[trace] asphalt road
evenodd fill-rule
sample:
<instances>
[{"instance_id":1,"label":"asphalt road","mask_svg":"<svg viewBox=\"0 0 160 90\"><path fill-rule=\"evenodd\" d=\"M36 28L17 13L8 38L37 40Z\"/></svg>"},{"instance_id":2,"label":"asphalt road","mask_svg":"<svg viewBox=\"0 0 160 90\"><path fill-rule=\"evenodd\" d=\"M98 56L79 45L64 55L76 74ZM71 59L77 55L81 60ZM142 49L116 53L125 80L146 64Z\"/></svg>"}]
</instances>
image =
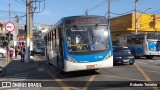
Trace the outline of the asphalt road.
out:
<instances>
[{"instance_id":1,"label":"asphalt road","mask_svg":"<svg viewBox=\"0 0 160 90\"><path fill-rule=\"evenodd\" d=\"M83 90L133 90L137 89L142 90L159 90L160 86L158 87L147 87L144 85L152 85L152 86L156 85L160 85L160 82L154 82L156 81L160 81L160 57L156 57L155 56L153 60L148 60L144 58L138 59L137 58L134 65L125 64L117 65L111 68L96 70L97 71L92 70L88 71L81 71L75 72L63 73L63 74L53 66L49 65L45 59L44 56L38 55L37 55L33 58L40 63L36 68L29 71L24 72L16 74L11 76L7 76L2 79L4 81L14 81L12 80L21 81L31 81L35 80L42 81L44 82L44 86L48 86L49 87L29 88L12 88L15 90L26 90L30 89L37 90ZM144 84L144 83L139 81L146 81L145 83L149 83L150 84ZM1 88L4 89L9 90L11 89L5 88ZM47 82L50 81L52 82Z\"/></svg>"}]
</instances>

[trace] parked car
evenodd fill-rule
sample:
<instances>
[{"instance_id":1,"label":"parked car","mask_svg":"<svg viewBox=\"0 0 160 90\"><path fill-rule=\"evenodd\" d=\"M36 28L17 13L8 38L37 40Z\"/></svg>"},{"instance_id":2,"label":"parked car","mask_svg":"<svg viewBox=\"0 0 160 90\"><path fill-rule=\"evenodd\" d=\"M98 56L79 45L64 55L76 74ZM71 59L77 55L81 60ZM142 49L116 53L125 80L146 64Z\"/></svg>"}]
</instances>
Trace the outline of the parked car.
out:
<instances>
[{"instance_id":1,"label":"parked car","mask_svg":"<svg viewBox=\"0 0 160 90\"><path fill-rule=\"evenodd\" d=\"M0 48L0 58L6 57L6 49L5 49L1 47Z\"/></svg>"},{"instance_id":2,"label":"parked car","mask_svg":"<svg viewBox=\"0 0 160 90\"><path fill-rule=\"evenodd\" d=\"M113 46L113 63L116 64L129 63L131 65L133 65L135 61L135 57L131 54L131 51L127 48L129 47L123 46Z\"/></svg>"}]
</instances>

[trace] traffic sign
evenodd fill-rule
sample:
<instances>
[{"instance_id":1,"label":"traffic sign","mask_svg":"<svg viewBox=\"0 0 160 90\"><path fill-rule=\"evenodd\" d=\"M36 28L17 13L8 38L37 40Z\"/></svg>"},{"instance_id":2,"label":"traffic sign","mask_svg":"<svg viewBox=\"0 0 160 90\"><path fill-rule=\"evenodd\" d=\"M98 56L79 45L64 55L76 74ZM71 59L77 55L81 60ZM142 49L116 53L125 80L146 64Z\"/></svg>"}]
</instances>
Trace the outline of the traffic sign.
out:
<instances>
[{"instance_id":1,"label":"traffic sign","mask_svg":"<svg viewBox=\"0 0 160 90\"><path fill-rule=\"evenodd\" d=\"M11 22L9 22L5 24L5 29L9 32L10 32L14 31L15 27L13 23Z\"/></svg>"}]
</instances>

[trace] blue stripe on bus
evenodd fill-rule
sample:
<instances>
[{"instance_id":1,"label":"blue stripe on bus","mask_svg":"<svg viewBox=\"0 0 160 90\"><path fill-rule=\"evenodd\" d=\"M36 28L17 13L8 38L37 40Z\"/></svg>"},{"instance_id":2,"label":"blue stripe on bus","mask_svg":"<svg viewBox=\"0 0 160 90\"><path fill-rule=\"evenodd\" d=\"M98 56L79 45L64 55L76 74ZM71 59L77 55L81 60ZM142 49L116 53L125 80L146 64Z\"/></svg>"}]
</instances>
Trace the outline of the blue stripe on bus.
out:
<instances>
[{"instance_id":1,"label":"blue stripe on bus","mask_svg":"<svg viewBox=\"0 0 160 90\"><path fill-rule=\"evenodd\" d=\"M66 47L68 46L66 46L66 42L65 39L63 44L64 46L64 60L68 60L68 56L69 56L75 60L79 63L93 62L101 61L105 59L105 58L109 53L110 51L111 57L113 55L112 48L112 47L109 48L111 49L103 53L88 55L73 55L69 54ZM110 45L111 47L111 44Z\"/></svg>"},{"instance_id":2,"label":"blue stripe on bus","mask_svg":"<svg viewBox=\"0 0 160 90\"><path fill-rule=\"evenodd\" d=\"M79 63L83 63L92 62L96 62L104 60L105 58L109 53L109 51L104 53L99 54L85 55L72 55L68 54L68 56L69 56L75 60Z\"/></svg>"},{"instance_id":3,"label":"blue stripe on bus","mask_svg":"<svg viewBox=\"0 0 160 90\"><path fill-rule=\"evenodd\" d=\"M128 47L131 51L133 54L144 54L144 50L143 47Z\"/></svg>"},{"instance_id":4,"label":"blue stripe on bus","mask_svg":"<svg viewBox=\"0 0 160 90\"><path fill-rule=\"evenodd\" d=\"M151 51L160 51L160 41L149 41L148 44L148 50Z\"/></svg>"}]
</instances>

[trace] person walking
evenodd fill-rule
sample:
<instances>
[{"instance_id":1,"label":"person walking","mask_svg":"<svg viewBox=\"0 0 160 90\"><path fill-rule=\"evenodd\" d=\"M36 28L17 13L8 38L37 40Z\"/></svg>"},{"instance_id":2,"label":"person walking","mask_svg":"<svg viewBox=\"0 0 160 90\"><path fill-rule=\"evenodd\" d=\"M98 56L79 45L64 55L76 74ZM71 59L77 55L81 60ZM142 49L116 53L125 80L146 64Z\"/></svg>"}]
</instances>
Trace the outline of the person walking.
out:
<instances>
[{"instance_id":1,"label":"person walking","mask_svg":"<svg viewBox=\"0 0 160 90\"><path fill-rule=\"evenodd\" d=\"M12 46L10 46L9 51L10 56L10 60L12 60L13 53L13 49L14 50Z\"/></svg>"},{"instance_id":2,"label":"person walking","mask_svg":"<svg viewBox=\"0 0 160 90\"><path fill-rule=\"evenodd\" d=\"M25 56L25 49L24 47L21 51L21 62L24 62Z\"/></svg>"}]
</instances>

